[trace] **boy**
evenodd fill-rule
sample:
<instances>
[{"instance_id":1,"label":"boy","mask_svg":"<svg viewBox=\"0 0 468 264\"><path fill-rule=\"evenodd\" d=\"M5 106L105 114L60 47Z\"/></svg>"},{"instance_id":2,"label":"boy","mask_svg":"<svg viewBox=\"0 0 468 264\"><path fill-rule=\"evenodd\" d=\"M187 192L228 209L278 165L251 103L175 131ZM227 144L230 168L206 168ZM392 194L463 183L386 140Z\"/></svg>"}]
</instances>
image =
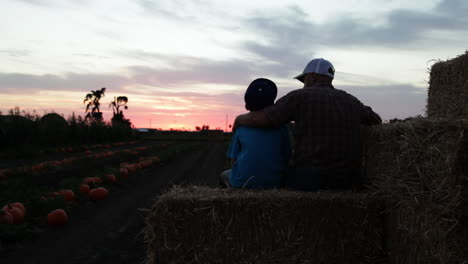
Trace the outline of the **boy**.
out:
<instances>
[{"instance_id":1,"label":"boy","mask_svg":"<svg viewBox=\"0 0 468 264\"><path fill-rule=\"evenodd\" d=\"M277 128L257 128L239 127L234 134L227 154L231 161L232 169L226 171L221 174L221 184L227 186L236 188L265 189L278 188L282 186L283 182L283 176L287 168L289 160L291 156L291 150L288 130L286 126L282 126ZM260 78L253 81L247 89L244 97L246 109L251 112L260 110L268 106L273 105L277 94L277 88L274 82L264 78Z\"/></svg>"}]
</instances>

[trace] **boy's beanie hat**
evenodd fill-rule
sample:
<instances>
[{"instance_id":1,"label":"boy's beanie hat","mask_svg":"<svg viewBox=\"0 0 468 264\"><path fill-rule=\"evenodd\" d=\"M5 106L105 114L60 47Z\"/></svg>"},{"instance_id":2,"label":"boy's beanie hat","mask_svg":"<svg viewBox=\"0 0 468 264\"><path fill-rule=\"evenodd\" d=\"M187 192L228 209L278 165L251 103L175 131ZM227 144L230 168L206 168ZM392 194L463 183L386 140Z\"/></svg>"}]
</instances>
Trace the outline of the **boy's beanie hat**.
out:
<instances>
[{"instance_id":1,"label":"boy's beanie hat","mask_svg":"<svg viewBox=\"0 0 468 264\"><path fill-rule=\"evenodd\" d=\"M266 107L274 104L274 101L277 95L277 88L276 84L272 81L268 79L264 78L258 78L250 83L248 87L244 96L245 106L247 110L251 111L255 111L260 110Z\"/></svg>"}]
</instances>

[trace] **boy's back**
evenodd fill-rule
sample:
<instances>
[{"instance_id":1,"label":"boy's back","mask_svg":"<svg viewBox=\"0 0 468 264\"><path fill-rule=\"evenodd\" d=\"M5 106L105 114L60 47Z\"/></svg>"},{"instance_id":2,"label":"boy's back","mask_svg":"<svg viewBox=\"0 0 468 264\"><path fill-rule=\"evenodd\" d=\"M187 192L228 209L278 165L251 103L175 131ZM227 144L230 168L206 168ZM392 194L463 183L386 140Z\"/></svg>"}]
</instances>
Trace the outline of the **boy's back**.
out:
<instances>
[{"instance_id":1,"label":"boy's back","mask_svg":"<svg viewBox=\"0 0 468 264\"><path fill-rule=\"evenodd\" d=\"M238 188L246 188L263 189L281 187L284 174L288 164L291 155L291 151L288 131L286 126L272 129L264 129L240 127L235 133L228 151L228 157L235 160L229 177L229 181L232 186Z\"/></svg>"}]
</instances>

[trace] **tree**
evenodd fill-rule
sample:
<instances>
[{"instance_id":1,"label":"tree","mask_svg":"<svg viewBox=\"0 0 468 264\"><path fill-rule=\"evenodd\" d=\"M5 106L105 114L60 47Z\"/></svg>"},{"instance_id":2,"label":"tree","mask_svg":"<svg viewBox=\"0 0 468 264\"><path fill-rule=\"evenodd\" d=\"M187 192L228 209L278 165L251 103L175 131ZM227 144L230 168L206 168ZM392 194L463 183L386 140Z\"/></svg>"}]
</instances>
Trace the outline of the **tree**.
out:
<instances>
[{"instance_id":1,"label":"tree","mask_svg":"<svg viewBox=\"0 0 468 264\"><path fill-rule=\"evenodd\" d=\"M121 121L123 121L124 120L123 111L118 108L123 107L124 107L125 110L129 108L128 107L126 104L128 103L128 98L125 96L117 96L119 97L114 97L114 101L112 101L109 105L109 107L111 107L113 111L113 116L112 120Z\"/></svg>"},{"instance_id":2,"label":"tree","mask_svg":"<svg viewBox=\"0 0 468 264\"><path fill-rule=\"evenodd\" d=\"M102 113L99 108L100 104L99 100L103 97L105 96L105 94L106 88L104 87L99 90L93 91L92 91L86 95L84 100L83 103L86 104L86 108L85 113L87 113L86 115L86 119L90 119L91 118L95 120L96 121L101 122L102 120Z\"/></svg>"},{"instance_id":3,"label":"tree","mask_svg":"<svg viewBox=\"0 0 468 264\"><path fill-rule=\"evenodd\" d=\"M201 129L201 127L199 126L197 126L195 127L196 131L200 131Z\"/></svg>"}]
</instances>

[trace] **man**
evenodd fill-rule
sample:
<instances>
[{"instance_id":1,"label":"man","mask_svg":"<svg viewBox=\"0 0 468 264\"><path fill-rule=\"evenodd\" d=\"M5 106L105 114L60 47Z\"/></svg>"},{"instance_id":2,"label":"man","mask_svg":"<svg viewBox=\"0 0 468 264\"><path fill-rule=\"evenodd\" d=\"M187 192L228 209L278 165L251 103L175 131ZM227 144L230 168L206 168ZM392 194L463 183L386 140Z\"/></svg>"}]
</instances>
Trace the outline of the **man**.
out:
<instances>
[{"instance_id":1,"label":"man","mask_svg":"<svg viewBox=\"0 0 468 264\"><path fill-rule=\"evenodd\" d=\"M359 182L361 170L361 143L360 125L376 125L382 123L381 117L353 96L341 90L335 89L332 84L335 72L333 65L327 60L320 58L309 62L302 73L294 78L304 83L304 88L292 91L280 99L273 105L262 110L241 115L236 118L234 125L234 130L241 126L254 127L276 127L291 121L295 121L294 137L295 141L293 167L286 178L286 187L304 190L335 189L348 189Z\"/></svg>"}]
</instances>

